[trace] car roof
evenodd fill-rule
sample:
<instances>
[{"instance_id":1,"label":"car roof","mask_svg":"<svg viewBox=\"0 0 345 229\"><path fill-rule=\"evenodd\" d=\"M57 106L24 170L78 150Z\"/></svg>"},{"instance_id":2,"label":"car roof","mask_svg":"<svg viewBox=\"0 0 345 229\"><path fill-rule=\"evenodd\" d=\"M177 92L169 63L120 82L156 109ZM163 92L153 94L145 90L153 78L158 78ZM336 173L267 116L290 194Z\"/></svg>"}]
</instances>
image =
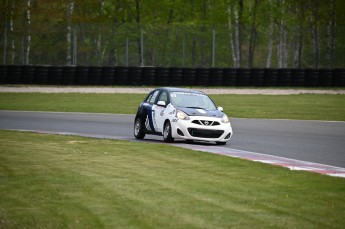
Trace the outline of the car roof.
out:
<instances>
[{"instance_id":1,"label":"car roof","mask_svg":"<svg viewBox=\"0 0 345 229\"><path fill-rule=\"evenodd\" d=\"M163 87L165 88L160 88L158 89L163 89L168 91L171 92L184 92L193 93L202 94L206 94L200 91L186 88L182 88L168 87Z\"/></svg>"}]
</instances>

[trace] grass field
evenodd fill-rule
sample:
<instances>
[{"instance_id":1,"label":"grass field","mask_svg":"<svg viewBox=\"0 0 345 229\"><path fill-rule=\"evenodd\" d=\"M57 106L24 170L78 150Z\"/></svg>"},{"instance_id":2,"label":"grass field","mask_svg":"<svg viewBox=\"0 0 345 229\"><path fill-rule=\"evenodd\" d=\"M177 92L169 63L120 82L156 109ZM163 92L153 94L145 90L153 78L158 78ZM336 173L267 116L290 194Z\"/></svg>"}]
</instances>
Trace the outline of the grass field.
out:
<instances>
[{"instance_id":1,"label":"grass field","mask_svg":"<svg viewBox=\"0 0 345 229\"><path fill-rule=\"evenodd\" d=\"M309 120L322 120L345 121L345 95L302 94L300 95L211 95L211 98L215 101L218 106L224 107L226 113L231 117L244 118L292 119ZM41 111L83 112L107 113L134 114L140 102L144 99L145 95L135 94L77 94L79 93L55 94L27 93L0 93L0 110L18 110Z\"/></svg>"},{"instance_id":2,"label":"grass field","mask_svg":"<svg viewBox=\"0 0 345 229\"><path fill-rule=\"evenodd\" d=\"M135 143L123 141L92 139L78 137L4 131L0 131L0 228L343 228L345 224L345 179L330 177L312 173L291 171L283 168L238 159L177 148L164 144Z\"/></svg>"}]
</instances>

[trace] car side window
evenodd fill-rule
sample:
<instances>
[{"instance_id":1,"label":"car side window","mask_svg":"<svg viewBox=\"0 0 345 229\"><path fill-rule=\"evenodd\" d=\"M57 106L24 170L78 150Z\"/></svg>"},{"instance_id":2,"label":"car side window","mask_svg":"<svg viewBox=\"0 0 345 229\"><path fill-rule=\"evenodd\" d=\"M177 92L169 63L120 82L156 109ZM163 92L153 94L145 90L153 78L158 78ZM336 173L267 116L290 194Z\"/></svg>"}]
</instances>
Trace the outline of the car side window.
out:
<instances>
[{"instance_id":1,"label":"car side window","mask_svg":"<svg viewBox=\"0 0 345 229\"><path fill-rule=\"evenodd\" d=\"M151 95L148 102L152 104L154 103L159 92L159 90L157 90L153 92L152 95L152 97Z\"/></svg>"},{"instance_id":2,"label":"car side window","mask_svg":"<svg viewBox=\"0 0 345 229\"><path fill-rule=\"evenodd\" d=\"M153 92L149 94L150 95L146 97L148 98L145 99L145 102L149 102L152 97L153 93Z\"/></svg>"},{"instance_id":3,"label":"car side window","mask_svg":"<svg viewBox=\"0 0 345 229\"><path fill-rule=\"evenodd\" d=\"M168 103L168 95L166 91L162 91L159 97L158 101L164 101L167 105Z\"/></svg>"}]
</instances>

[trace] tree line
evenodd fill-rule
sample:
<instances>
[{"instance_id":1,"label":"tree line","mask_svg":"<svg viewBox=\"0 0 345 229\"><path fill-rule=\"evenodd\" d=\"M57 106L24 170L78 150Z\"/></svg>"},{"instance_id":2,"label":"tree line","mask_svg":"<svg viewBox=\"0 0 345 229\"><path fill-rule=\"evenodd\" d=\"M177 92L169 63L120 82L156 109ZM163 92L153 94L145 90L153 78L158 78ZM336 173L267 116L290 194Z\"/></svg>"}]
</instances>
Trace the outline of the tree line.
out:
<instances>
[{"instance_id":1,"label":"tree line","mask_svg":"<svg viewBox=\"0 0 345 229\"><path fill-rule=\"evenodd\" d=\"M0 2L1 20L0 29L2 34L0 50L3 64L91 65L114 66L126 65L131 66L223 67L244 68L335 68L344 67L345 33L344 21L345 1L339 0L113 0L4 0Z\"/></svg>"}]
</instances>

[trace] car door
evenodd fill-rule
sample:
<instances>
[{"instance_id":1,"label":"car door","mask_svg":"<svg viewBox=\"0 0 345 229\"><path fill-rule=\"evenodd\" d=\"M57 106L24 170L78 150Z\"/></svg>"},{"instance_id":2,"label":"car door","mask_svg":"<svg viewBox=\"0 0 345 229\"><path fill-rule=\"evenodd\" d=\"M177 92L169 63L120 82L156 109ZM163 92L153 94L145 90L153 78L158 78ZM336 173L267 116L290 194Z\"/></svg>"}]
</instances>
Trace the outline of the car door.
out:
<instances>
[{"instance_id":1,"label":"car door","mask_svg":"<svg viewBox=\"0 0 345 229\"><path fill-rule=\"evenodd\" d=\"M152 107L153 112L154 110L153 122L155 123L156 131L162 133L164 128L163 126L166 119L167 114L166 113L166 107L169 103L168 91L162 90L159 95ZM158 102L161 101L165 102L165 106L159 105Z\"/></svg>"},{"instance_id":2,"label":"car door","mask_svg":"<svg viewBox=\"0 0 345 229\"><path fill-rule=\"evenodd\" d=\"M157 125L155 119L156 114L154 113L156 112L154 108L153 110L153 107L157 99L157 97L159 94L160 90L155 90L148 96L143 104L143 107L145 107L146 118L145 125L147 131L150 132L154 132L152 133L158 132L157 129Z\"/></svg>"}]
</instances>

